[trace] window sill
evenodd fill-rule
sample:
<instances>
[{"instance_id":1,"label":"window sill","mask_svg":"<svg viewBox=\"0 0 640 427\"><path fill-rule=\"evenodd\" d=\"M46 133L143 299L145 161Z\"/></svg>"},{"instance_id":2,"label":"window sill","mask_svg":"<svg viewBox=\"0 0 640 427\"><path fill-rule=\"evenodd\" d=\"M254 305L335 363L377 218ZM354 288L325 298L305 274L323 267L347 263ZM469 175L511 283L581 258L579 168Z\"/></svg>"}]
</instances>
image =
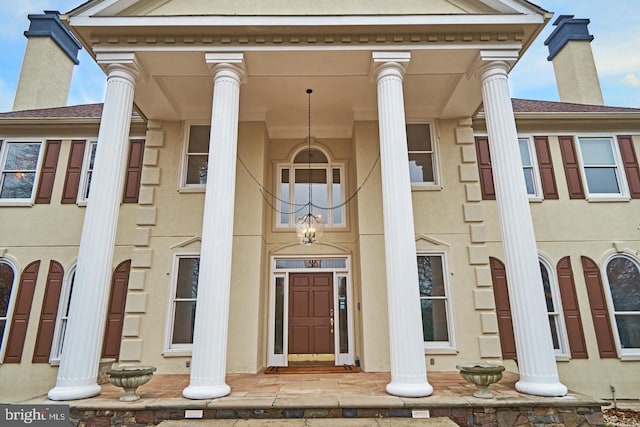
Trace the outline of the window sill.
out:
<instances>
[{"instance_id":1,"label":"window sill","mask_svg":"<svg viewBox=\"0 0 640 427\"><path fill-rule=\"evenodd\" d=\"M0 207L32 207L34 204L32 200L31 199L27 200L11 199L3 199L5 200L0 200Z\"/></svg>"},{"instance_id":2,"label":"window sill","mask_svg":"<svg viewBox=\"0 0 640 427\"><path fill-rule=\"evenodd\" d=\"M425 355L456 355L459 353L456 348L450 347L432 348L434 347L425 347L424 351Z\"/></svg>"},{"instance_id":3,"label":"window sill","mask_svg":"<svg viewBox=\"0 0 640 427\"><path fill-rule=\"evenodd\" d=\"M170 350L165 350L162 354L163 357L189 357L193 354L191 349L168 349Z\"/></svg>"},{"instance_id":4,"label":"window sill","mask_svg":"<svg viewBox=\"0 0 640 427\"><path fill-rule=\"evenodd\" d=\"M603 196L593 195L587 195L585 199L589 202L627 202L631 200L630 196L624 195L625 196L620 195L616 196L617 195L607 195Z\"/></svg>"},{"instance_id":5,"label":"window sill","mask_svg":"<svg viewBox=\"0 0 640 427\"><path fill-rule=\"evenodd\" d=\"M624 362L629 361L640 361L640 354L631 354L627 355L622 355L620 358L620 360Z\"/></svg>"},{"instance_id":6,"label":"window sill","mask_svg":"<svg viewBox=\"0 0 640 427\"><path fill-rule=\"evenodd\" d=\"M178 190L179 193L205 193L206 191L206 186L194 186L192 187L179 187Z\"/></svg>"},{"instance_id":7,"label":"window sill","mask_svg":"<svg viewBox=\"0 0 640 427\"><path fill-rule=\"evenodd\" d=\"M555 360L558 362L568 362L571 360L570 356L563 354L556 354L555 356Z\"/></svg>"},{"instance_id":8,"label":"window sill","mask_svg":"<svg viewBox=\"0 0 640 427\"><path fill-rule=\"evenodd\" d=\"M444 188L442 187L444 186L436 184L420 183L412 183L411 186L411 190L414 191L440 191Z\"/></svg>"},{"instance_id":9,"label":"window sill","mask_svg":"<svg viewBox=\"0 0 640 427\"><path fill-rule=\"evenodd\" d=\"M539 196L529 196L528 198L529 202L534 203L542 203L544 200L544 198Z\"/></svg>"}]
</instances>

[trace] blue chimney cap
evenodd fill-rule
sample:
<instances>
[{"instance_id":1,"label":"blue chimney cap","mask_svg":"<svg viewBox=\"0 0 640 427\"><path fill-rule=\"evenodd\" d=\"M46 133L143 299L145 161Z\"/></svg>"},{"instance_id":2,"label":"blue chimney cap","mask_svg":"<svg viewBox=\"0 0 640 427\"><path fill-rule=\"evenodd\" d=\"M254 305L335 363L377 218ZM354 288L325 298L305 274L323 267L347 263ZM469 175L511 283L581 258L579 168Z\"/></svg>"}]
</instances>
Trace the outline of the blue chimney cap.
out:
<instances>
[{"instance_id":1,"label":"blue chimney cap","mask_svg":"<svg viewBox=\"0 0 640 427\"><path fill-rule=\"evenodd\" d=\"M27 38L34 37L50 37L67 55L76 65L79 63L77 56L79 49L81 49L81 45L63 24L59 17L59 11L44 11L44 14L29 14L30 25L29 30L23 33Z\"/></svg>"},{"instance_id":2,"label":"blue chimney cap","mask_svg":"<svg viewBox=\"0 0 640 427\"><path fill-rule=\"evenodd\" d=\"M585 41L590 42L594 39L593 35L589 34L588 25L591 21L588 19L575 19L573 15L560 15L553 23L556 27L549 37L545 40L544 44L548 46L549 52L548 60L551 61L569 41Z\"/></svg>"}]
</instances>

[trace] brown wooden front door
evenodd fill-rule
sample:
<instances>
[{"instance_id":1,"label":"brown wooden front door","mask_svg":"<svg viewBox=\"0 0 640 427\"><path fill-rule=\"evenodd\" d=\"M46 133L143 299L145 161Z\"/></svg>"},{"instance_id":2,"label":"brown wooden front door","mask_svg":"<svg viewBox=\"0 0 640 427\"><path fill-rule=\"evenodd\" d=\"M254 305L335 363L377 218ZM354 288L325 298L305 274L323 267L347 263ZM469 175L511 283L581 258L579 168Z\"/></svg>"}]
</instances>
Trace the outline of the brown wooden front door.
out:
<instances>
[{"instance_id":1,"label":"brown wooden front door","mask_svg":"<svg viewBox=\"0 0 640 427\"><path fill-rule=\"evenodd\" d=\"M288 337L289 354L334 354L333 311L333 273L291 273L289 279L289 332Z\"/></svg>"}]
</instances>

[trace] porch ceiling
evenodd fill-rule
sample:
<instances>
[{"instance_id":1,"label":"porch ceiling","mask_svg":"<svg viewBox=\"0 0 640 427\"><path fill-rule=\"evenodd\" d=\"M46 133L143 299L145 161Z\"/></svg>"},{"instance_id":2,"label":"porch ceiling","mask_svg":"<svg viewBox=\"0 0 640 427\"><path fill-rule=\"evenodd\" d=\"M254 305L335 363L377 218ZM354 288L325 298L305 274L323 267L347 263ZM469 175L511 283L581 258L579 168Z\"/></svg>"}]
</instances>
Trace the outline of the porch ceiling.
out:
<instances>
[{"instance_id":1,"label":"porch ceiling","mask_svg":"<svg viewBox=\"0 0 640 427\"><path fill-rule=\"evenodd\" d=\"M307 88L313 89L312 102L312 129L315 137L349 137L354 120L375 120L377 116L376 83L371 74L371 48L359 50L249 51L244 53L247 73L246 83L242 85L240 98L241 120L266 121L271 137L303 137L307 131ZM135 102L143 114L150 119L209 121L211 109L213 82L202 51L145 51L137 54L144 76L136 88ZM476 78L467 79L467 75L478 55L478 49L463 49L412 50L412 57L405 79L405 105L408 119L471 116L481 103L480 88Z\"/></svg>"}]
</instances>

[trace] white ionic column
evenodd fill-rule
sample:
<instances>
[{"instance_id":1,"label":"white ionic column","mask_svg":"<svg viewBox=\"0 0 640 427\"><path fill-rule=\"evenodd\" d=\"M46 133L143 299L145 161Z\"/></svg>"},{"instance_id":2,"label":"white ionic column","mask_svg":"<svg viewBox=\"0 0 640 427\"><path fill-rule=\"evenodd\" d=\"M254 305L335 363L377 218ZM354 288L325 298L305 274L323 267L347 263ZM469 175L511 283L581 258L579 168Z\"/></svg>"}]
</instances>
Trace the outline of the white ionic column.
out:
<instances>
[{"instance_id":1,"label":"white ionic column","mask_svg":"<svg viewBox=\"0 0 640 427\"><path fill-rule=\"evenodd\" d=\"M518 140L507 75L509 65L502 61L492 61L480 69L483 101L491 155L497 206L504 252L520 379L516 384L516 389L524 393L543 396L564 396L568 389L559 381L546 306L533 225L519 151Z\"/></svg>"},{"instance_id":2,"label":"white ionic column","mask_svg":"<svg viewBox=\"0 0 640 427\"><path fill-rule=\"evenodd\" d=\"M205 59L213 74L214 84L209 154L204 210L199 274L190 379L190 385L183 390L183 396L190 399L206 399L222 397L230 393L230 388L225 382L232 255L233 222L234 212L240 83L244 75L242 54L215 54L207 53Z\"/></svg>"},{"instance_id":3,"label":"white ionic column","mask_svg":"<svg viewBox=\"0 0 640 427\"><path fill-rule=\"evenodd\" d=\"M134 54L122 54L110 57L106 62L107 78L104 107L99 130L97 148L91 184L91 190L86 209L80 243L69 315L60 364L55 387L49 391L48 396L50 400L70 400L90 397L100 393L101 388L96 381L103 340L112 266L113 251L122 192L137 69Z\"/></svg>"},{"instance_id":4,"label":"white ionic column","mask_svg":"<svg viewBox=\"0 0 640 427\"><path fill-rule=\"evenodd\" d=\"M419 294L413 211L410 180L403 92L403 76L411 56L408 52L374 52L373 57L377 86L379 128L386 268L390 346L391 380L386 389L389 394L408 397L419 397L431 395L433 389L427 380L422 329L422 321Z\"/></svg>"}]
</instances>

